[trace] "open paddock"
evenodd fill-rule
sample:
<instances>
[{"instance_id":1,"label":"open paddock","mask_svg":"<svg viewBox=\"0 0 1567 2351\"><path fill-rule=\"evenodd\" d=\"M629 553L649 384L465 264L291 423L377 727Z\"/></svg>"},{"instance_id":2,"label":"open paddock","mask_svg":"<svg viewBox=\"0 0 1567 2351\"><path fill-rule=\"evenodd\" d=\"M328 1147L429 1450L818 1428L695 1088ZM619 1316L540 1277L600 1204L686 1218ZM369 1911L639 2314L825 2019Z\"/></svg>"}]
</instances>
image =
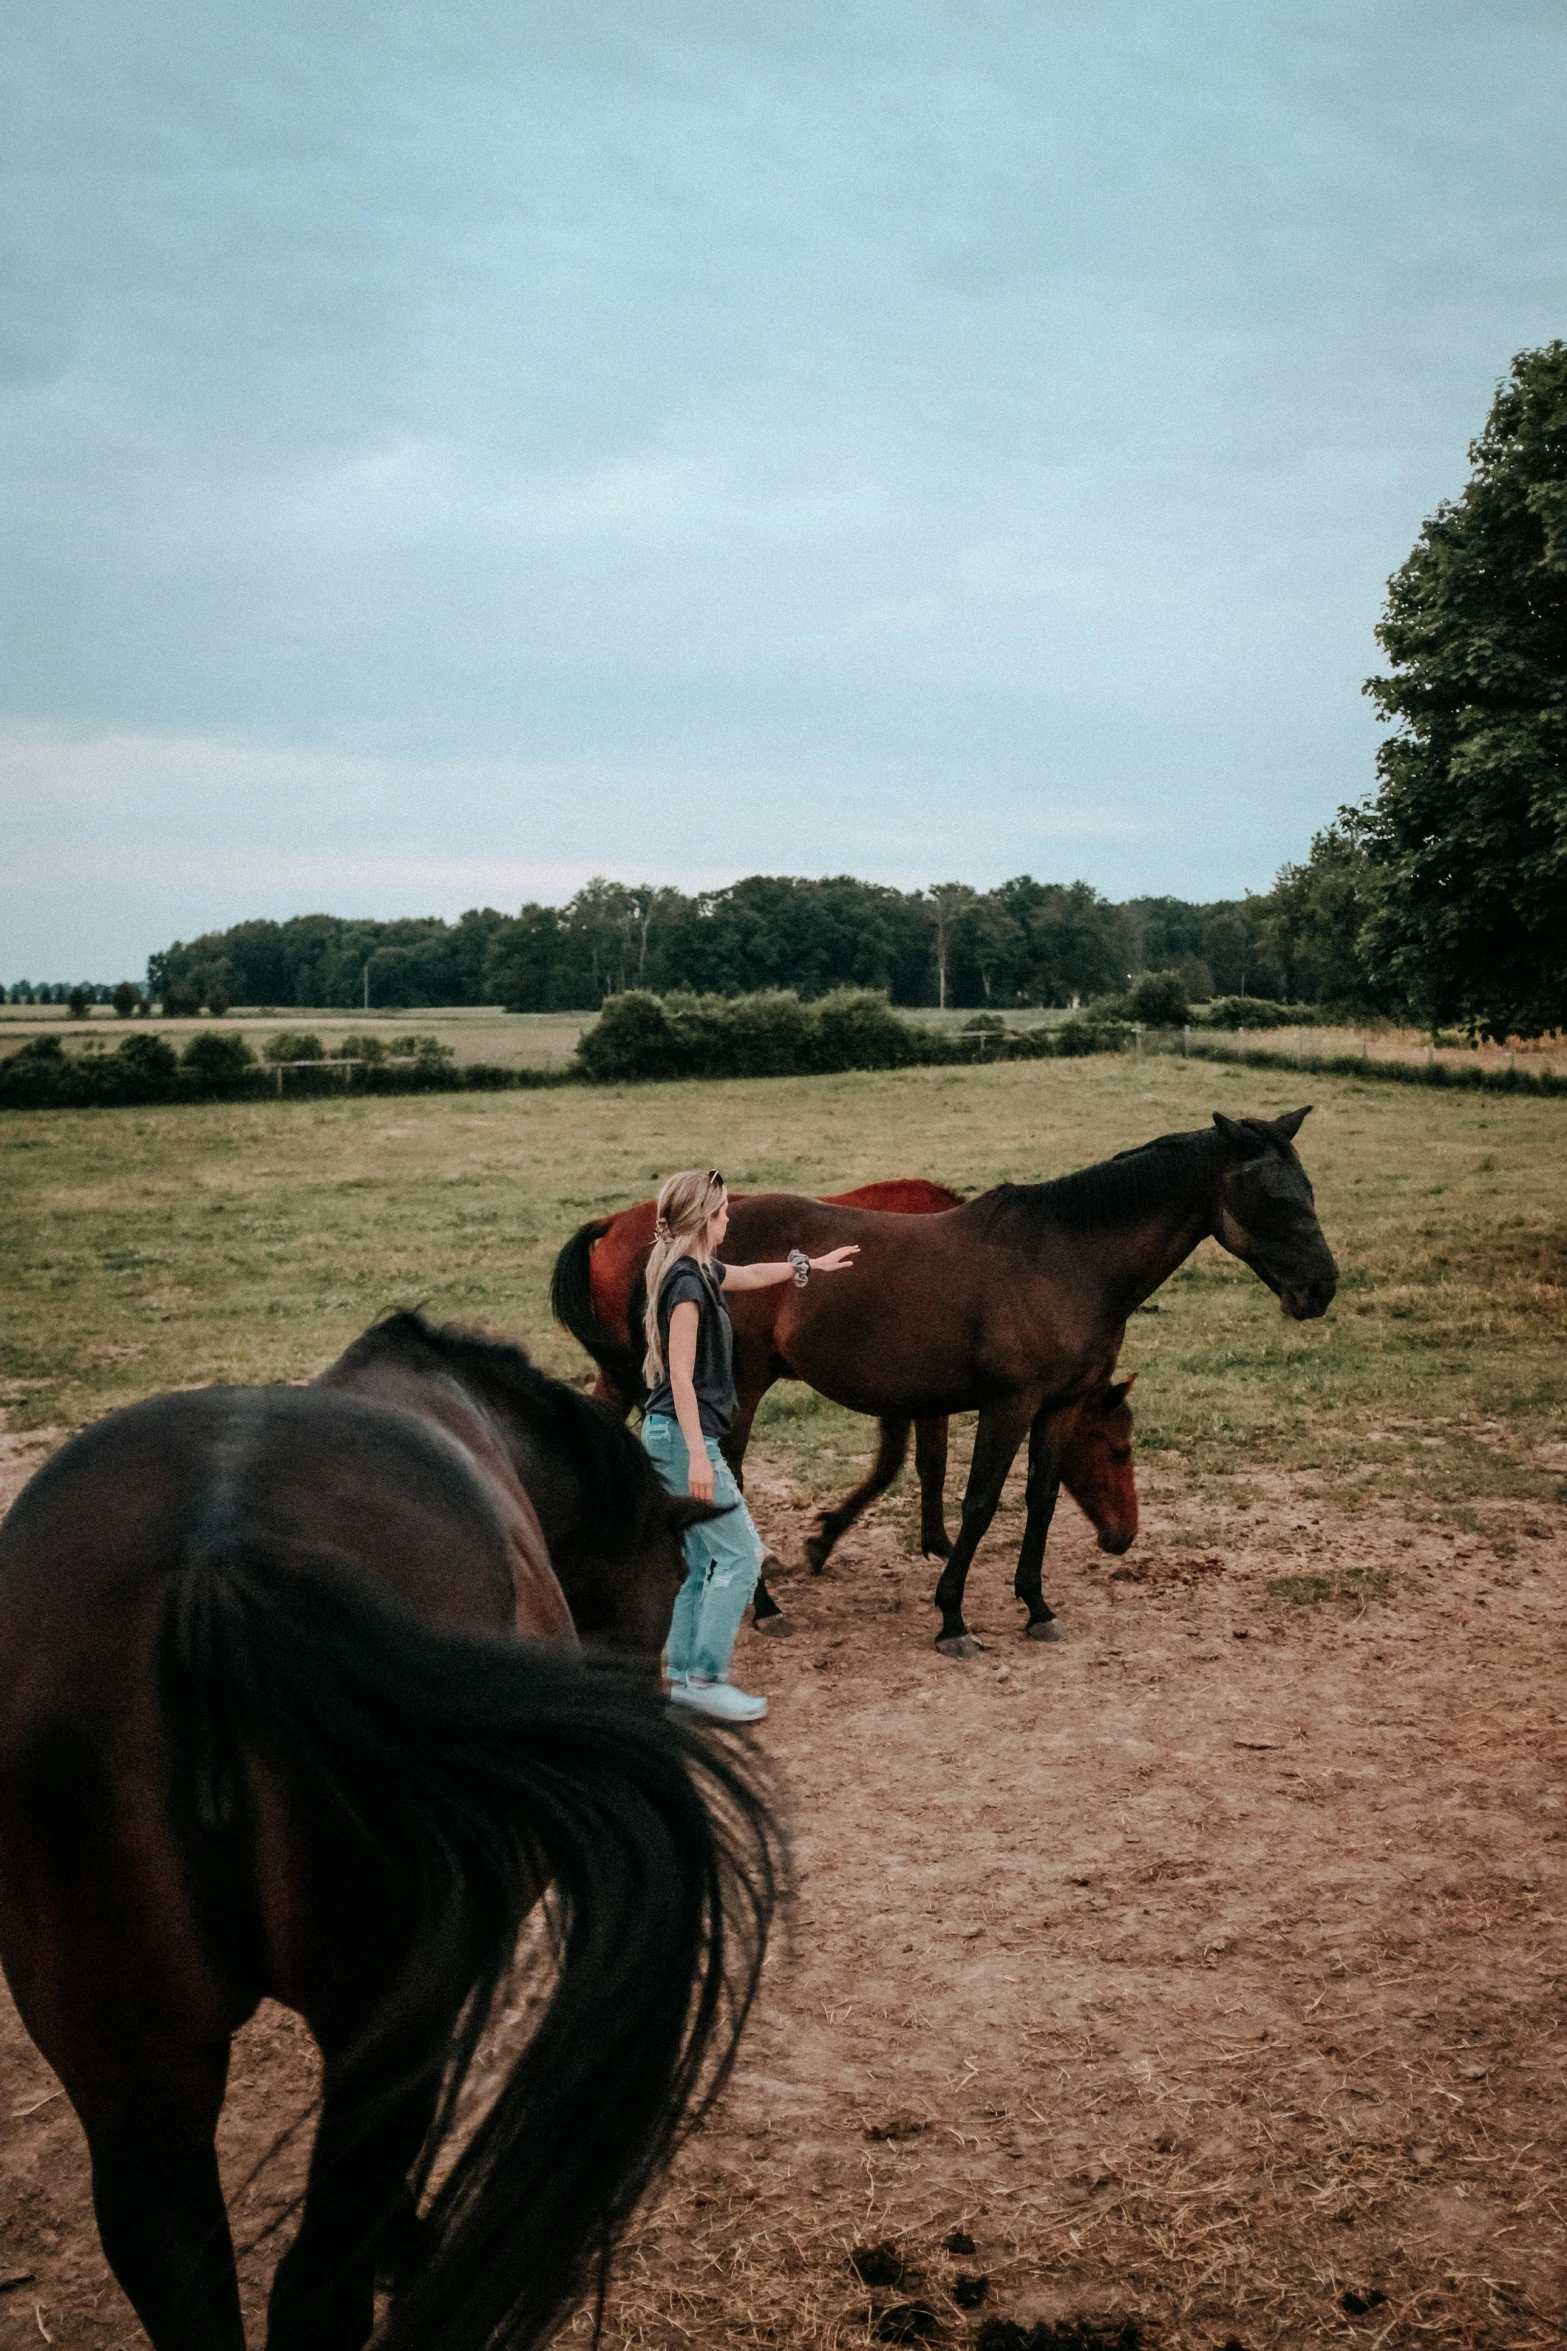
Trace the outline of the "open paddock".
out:
<instances>
[{"instance_id":1,"label":"open paddock","mask_svg":"<svg viewBox=\"0 0 1567 2351\"><path fill-rule=\"evenodd\" d=\"M1317 1099L1300 1144L1344 1278L1326 1321L1292 1326L1252 1276L1207 1243L1128 1331L1145 1521L1137 1547L1112 1567L1063 1502L1044 1579L1068 1637L1056 1648L1024 1644L1009 1586L1021 1480L975 1564L970 1616L990 1648L968 1666L939 1658L906 1487L873 1509L817 1581L792 1568L777 1586L799 1629L789 1643L745 1637L736 1670L775 1701L765 1732L795 1818L801 1894L732 2092L632 2235L609 2306L611 2345L810 2347L971 2336L983 2318L1133 2317L1159 2351L1273 2351L1314 2342L1499 2351L1564 2343L1562 2002L1567 1892L1567 1699L1561 1669L1567 1510L1567 1106L1131 1057L804 1081L18 1115L6 1121L8 1491L62 1431L154 1389L201 1381L308 1377L384 1306L410 1302L521 1334L552 1370L585 1368L544 1307L554 1250L580 1220L644 1195L672 1165L718 1163L735 1188L821 1188L916 1172L965 1189L1056 1174L1171 1128ZM79 2132L8 2009L0 2193L0 2343L101 2351L141 2340L98 2255ZM762 1530L792 1563L816 1501L846 1484L869 1430L797 1390L776 1389L760 1417L749 1482ZM232 2189L311 2094L304 2033L268 2008L240 2041L223 2146ZM274 2216L297 2177L297 2143L264 2168L235 2211L242 2237ZM271 2259L244 2264L254 2340ZM865 2284L850 2251L887 2241L896 2251Z\"/></svg>"}]
</instances>

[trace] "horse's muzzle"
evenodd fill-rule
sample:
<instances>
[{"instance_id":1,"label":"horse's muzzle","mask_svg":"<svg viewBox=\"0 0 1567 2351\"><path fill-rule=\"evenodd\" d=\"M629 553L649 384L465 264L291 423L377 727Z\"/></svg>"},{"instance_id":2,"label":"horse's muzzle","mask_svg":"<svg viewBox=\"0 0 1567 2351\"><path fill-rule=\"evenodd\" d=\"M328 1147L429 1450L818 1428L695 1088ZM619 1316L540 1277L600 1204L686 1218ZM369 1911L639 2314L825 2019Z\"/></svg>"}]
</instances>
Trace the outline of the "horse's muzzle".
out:
<instances>
[{"instance_id":1,"label":"horse's muzzle","mask_svg":"<svg viewBox=\"0 0 1567 2351\"><path fill-rule=\"evenodd\" d=\"M1100 1551L1113 1556L1120 1556L1129 1550L1135 1539L1135 1531L1118 1535L1102 1531L1098 1537L1098 1547Z\"/></svg>"},{"instance_id":2,"label":"horse's muzzle","mask_svg":"<svg viewBox=\"0 0 1567 2351\"><path fill-rule=\"evenodd\" d=\"M1300 1321L1320 1318L1326 1313L1336 1293L1336 1278L1330 1280L1314 1281L1302 1285L1280 1288L1281 1309L1289 1319Z\"/></svg>"}]
</instances>

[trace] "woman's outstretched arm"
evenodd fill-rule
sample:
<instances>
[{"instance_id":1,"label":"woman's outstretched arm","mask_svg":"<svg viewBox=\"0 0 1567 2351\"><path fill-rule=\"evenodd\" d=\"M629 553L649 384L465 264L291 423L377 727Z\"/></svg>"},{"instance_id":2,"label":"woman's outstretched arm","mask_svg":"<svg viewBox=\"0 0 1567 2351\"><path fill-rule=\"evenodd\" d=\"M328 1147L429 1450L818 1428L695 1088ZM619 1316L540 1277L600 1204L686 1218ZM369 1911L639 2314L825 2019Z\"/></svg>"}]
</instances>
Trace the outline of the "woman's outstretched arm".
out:
<instances>
[{"instance_id":1,"label":"woman's outstretched arm","mask_svg":"<svg viewBox=\"0 0 1567 2351\"><path fill-rule=\"evenodd\" d=\"M724 1265L724 1289L734 1291L761 1289L794 1280L794 1267L788 1260L762 1262L740 1266ZM859 1244L848 1244L808 1261L812 1273L831 1273L847 1269L859 1255Z\"/></svg>"}]
</instances>

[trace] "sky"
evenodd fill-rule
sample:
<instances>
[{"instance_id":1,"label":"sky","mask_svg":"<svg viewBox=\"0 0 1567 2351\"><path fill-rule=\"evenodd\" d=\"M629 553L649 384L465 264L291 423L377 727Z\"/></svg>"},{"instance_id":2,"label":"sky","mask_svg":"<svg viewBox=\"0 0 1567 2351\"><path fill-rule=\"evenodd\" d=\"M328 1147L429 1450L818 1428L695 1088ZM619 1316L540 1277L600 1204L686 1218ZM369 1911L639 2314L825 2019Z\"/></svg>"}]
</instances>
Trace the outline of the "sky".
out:
<instances>
[{"instance_id":1,"label":"sky","mask_svg":"<svg viewBox=\"0 0 1567 2351\"><path fill-rule=\"evenodd\" d=\"M1557 0L1317 0L528 0L26 0L7 25L0 214L0 978L117 978L171 939L255 915L441 913L564 898L595 872L701 888L756 871L992 884L1015 873L1204 899L1265 887L1341 804L1371 790L1378 732L1363 694L1385 582L1438 502L1463 488L1469 447L1514 352L1567 333L1567 13Z\"/></svg>"}]
</instances>

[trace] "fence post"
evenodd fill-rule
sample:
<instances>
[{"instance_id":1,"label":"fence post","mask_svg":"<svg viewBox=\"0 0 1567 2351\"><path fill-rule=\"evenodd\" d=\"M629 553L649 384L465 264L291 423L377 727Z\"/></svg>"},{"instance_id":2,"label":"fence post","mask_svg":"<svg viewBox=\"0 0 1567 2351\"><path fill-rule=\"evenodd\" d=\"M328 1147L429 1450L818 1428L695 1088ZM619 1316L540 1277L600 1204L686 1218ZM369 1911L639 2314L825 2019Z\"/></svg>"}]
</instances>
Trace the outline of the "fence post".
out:
<instances>
[{"instance_id":1,"label":"fence post","mask_svg":"<svg viewBox=\"0 0 1567 2351\"><path fill-rule=\"evenodd\" d=\"M1143 1024L1134 1021L1134 1053L1140 1056L1142 1047Z\"/></svg>"},{"instance_id":2,"label":"fence post","mask_svg":"<svg viewBox=\"0 0 1567 2351\"><path fill-rule=\"evenodd\" d=\"M1189 1057L1189 1038L1190 1032L1189 1025L1183 1025L1182 1032L1182 1057Z\"/></svg>"}]
</instances>

